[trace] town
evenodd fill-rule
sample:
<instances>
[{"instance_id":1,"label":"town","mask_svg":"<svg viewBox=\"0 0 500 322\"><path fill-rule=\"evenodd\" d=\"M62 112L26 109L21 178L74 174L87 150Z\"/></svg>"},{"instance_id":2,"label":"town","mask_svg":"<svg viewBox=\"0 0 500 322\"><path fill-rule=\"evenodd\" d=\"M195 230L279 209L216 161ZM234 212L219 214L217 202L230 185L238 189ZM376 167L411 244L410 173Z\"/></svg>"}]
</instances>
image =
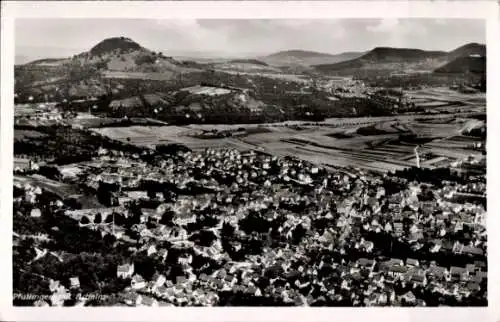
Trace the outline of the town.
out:
<instances>
[{"instance_id":1,"label":"town","mask_svg":"<svg viewBox=\"0 0 500 322\"><path fill-rule=\"evenodd\" d=\"M389 306L393 307L488 306L486 154L486 46L478 43L456 44L447 51L378 47L366 51L329 54L293 49L250 58L221 58L179 57L145 48L126 36L103 39L89 50L66 58L43 59L15 65L13 197L13 289L15 306L147 306L337 306L348 307Z\"/></svg>"},{"instance_id":2,"label":"town","mask_svg":"<svg viewBox=\"0 0 500 322\"><path fill-rule=\"evenodd\" d=\"M479 201L460 198L461 191L474 191L476 197L485 193L485 175L472 173L465 177L452 174L437 184L426 183L425 174L419 183L407 174L380 175L350 169L331 171L297 159L276 157L257 151L247 151L207 149L199 152L172 148L135 153L99 148L92 160L63 166L33 166L16 172L14 204L15 260L15 280L30 293L51 293L51 305L66 305L78 297L78 305L107 305L89 302L77 294L101 292L114 295L105 300L126 305L330 305L336 306L445 305L483 305L486 300L487 265L486 252L485 208ZM82 194L67 195L65 200L55 188L61 184L78 186ZM74 296L65 300L65 292ZM49 305L45 300L35 305Z\"/></svg>"}]
</instances>

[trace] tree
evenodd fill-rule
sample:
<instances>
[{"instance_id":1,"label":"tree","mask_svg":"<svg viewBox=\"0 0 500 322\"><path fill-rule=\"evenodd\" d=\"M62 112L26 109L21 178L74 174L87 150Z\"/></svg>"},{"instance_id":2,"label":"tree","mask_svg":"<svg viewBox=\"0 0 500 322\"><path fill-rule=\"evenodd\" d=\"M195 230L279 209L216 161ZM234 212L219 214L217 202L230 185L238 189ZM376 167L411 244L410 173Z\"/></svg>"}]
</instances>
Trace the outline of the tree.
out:
<instances>
[{"instance_id":1,"label":"tree","mask_svg":"<svg viewBox=\"0 0 500 322\"><path fill-rule=\"evenodd\" d=\"M89 224L90 222L87 216L83 216L80 220L80 223L86 225L84 224Z\"/></svg>"},{"instance_id":2,"label":"tree","mask_svg":"<svg viewBox=\"0 0 500 322\"><path fill-rule=\"evenodd\" d=\"M230 224L226 222L224 222L222 228L222 230L221 235L225 238L229 238L233 236L235 232L235 228Z\"/></svg>"},{"instance_id":3,"label":"tree","mask_svg":"<svg viewBox=\"0 0 500 322\"><path fill-rule=\"evenodd\" d=\"M141 223L141 218L143 214L141 208L135 203L134 203L130 205L129 213L131 214L130 220L127 222L132 225Z\"/></svg>"},{"instance_id":4,"label":"tree","mask_svg":"<svg viewBox=\"0 0 500 322\"><path fill-rule=\"evenodd\" d=\"M211 246L213 243L217 238L214 233L210 230L203 230L199 232L192 235L189 239L192 241L194 241L199 245L207 247Z\"/></svg>"},{"instance_id":5,"label":"tree","mask_svg":"<svg viewBox=\"0 0 500 322\"><path fill-rule=\"evenodd\" d=\"M173 221L172 221L175 214L173 211L169 210L165 211L160 220L159 223L164 225L171 226L173 225Z\"/></svg>"},{"instance_id":6,"label":"tree","mask_svg":"<svg viewBox=\"0 0 500 322\"><path fill-rule=\"evenodd\" d=\"M94 223L99 224L102 222L102 217L100 213L97 213L94 218Z\"/></svg>"},{"instance_id":7,"label":"tree","mask_svg":"<svg viewBox=\"0 0 500 322\"><path fill-rule=\"evenodd\" d=\"M134 260L135 272L140 275L146 280L151 280L151 279L156 271L155 266L156 268L156 264L155 261L151 258L142 254L141 254Z\"/></svg>"},{"instance_id":8,"label":"tree","mask_svg":"<svg viewBox=\"0 0 500 322\"><path fill-rule=\"evenodd\" d=\"M112 246L115 242L116 241L116 237L114 235L110 234L106 234L103 238L103 242L108 245Z\"/></svg>"},{"instance_id":9,"label":"tree","mask_svg":"<svg viewBox=\"0 0 500 322\"><path fill-rule=\"evenodd\" d=\"M108 215L105 220L105 223L108 224L113 222L113 216L114 214L110 215ZM115 217L115 223L116 221L116 215Z\"/></svg>"},{"instance_id":10,"label":"tree","mask_svg":"<svg viewBox=\"0 0 500 322\"><path fill-rule=\"evenodd\" d=\"M292 235L293 243L296 244L300 243L305 236L307 231L306 230L301 223L293 230Z\"/></svg>"}]
</instances>

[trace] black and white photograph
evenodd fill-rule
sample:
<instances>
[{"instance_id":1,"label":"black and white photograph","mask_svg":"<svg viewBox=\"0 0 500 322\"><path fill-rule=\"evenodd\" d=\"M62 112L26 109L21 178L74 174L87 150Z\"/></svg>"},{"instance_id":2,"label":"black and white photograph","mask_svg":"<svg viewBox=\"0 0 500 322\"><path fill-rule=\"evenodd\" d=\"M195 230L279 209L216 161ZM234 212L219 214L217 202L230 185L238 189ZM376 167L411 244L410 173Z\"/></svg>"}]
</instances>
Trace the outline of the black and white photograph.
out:
<instances>
[{"instance_id":1,"label":"black and white photograph","mask_svg":"<svg viewBox=\"0 0 500 322\"><path fill-rule=\"evenodd\" d=\"M462 18L251 18L61 18L15 18L12 123L12 306L17 307L488 307L487 164L487 20Z\"/></svg>"}]
</instances>

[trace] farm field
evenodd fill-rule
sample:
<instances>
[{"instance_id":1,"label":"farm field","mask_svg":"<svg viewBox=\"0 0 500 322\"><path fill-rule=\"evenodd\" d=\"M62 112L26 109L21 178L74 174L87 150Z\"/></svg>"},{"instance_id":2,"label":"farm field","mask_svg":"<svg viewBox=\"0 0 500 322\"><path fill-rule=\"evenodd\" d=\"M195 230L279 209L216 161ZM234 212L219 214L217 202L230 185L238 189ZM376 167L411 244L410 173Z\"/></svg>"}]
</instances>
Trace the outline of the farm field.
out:
<instances>
[{"instance_id":1,"label":"farm field","mask_svg":"<svg viewBox=\"0 0 500 322\"><path fill-rule=\"evenodd\" d=\"M212 87L204 86L194 86L192 87L184 88L184 90L196 95L206 95L213 96L229 94L231 93L231 90L223 88Z\"/></svg>"},{"instance_id":2,"label":"farm field","mask_svg":"<svg viewBox=\"0 0 500 322\"><path fill-rule=\"evenodd\" d=\"M134 144L140 146L149 147L153 147L158 144L162 144L175 143L175 140L171 140L180 132L185 131L185 128L174 126L131 126L127 127L95 128L91 130L102 135L121 142Z\"/></svg>"},{"instance_id":3,"label":"farm field","mask_svg":"<svg viewBox=\"0 0 500 322\"><path fill-rule=\"evenodd\" d=\"M47 135L38 131L32 130L15 130L14 133L14 139L17 140L29 139L38 138L46 136Z\"/></svg>"},{"instance_id":4,"label":"farm field","mask_svg":"<svg viewBox=\"0 0 500 322\"><path fill-rule=\"evenodd\" d=\"M58 181L55 181L40 175L25 176L15 175L14 178L14 182L18 182L22 184L30 184L34 185L39 186L43 189L45 189L57 195L62 198L65 198L71 195L77 194L81 192L74 186L69 184L62 183Z\"/></svg>"},{"instance_id":5,"label":"farm field","mask_svg":"<svg viewBox=\"0 0 500 322\"><path fill-rule=\"evenodd\" d=\"M102 207L102 204L100 204L95 196L90 196L85 194L80 191L77 186L56 181L50 179L40 175L23 176L19 175L14 175L14 183L26 184L30 184L34 186L38 186L48 191L53 193L63 200L70 197L75 199L81 204L83 208L95 208Z\"/></svg>"},{"instance_id":6,"label":"farm field","mask_svg":"<svg viewBox=\"0 0 500 322\"><path fill-rule=\"evenodd\" d=\"M93 129L96 132L109 138L123 142L145 147L153 148L157 145L162 144L182 144L194 150L209 148L233 148L241 150L247 150L257 148L252 145L233 138L207 139L196 138L191 136L192 131L188 127L172 126L131 126L129 127L117 127Z\"/></svg>"},{"instance_id":7,"label":"farm field","mask_svg":"<svg viewBox=\"0 0 500 322\"><path fill-rule=\"evenodd\" d=\"M274 79L303 83L308 83L309 79L304 77L303 75L291 74L280 73L276 72L277 73L263 72L256 72L240 71L228 70L224 70L225 73L236 75L237 74L241 75L258 76Z\"/></svg>"},{"instance_id":8,"label":"farm field","mask_svg":"<svg viewBox=\"0 0 500 322\"><path fill-rule=\"evenodd\" d=\"M425 88L418 90L411 90L406 92L410 98L410 101L414 102L418 106L426 106L431 107L432 105L436 106L443 104L448 103L448 105L463 105L472 104L476 105L479 104L486 105L486 97L485 93L481 93L471 94L462 93L446 88Z\"/></svg>"},{"instance_id":9,"label":"farm field","mask_svg":"<svg viewBox=\"0 0 500 322\"><path fill-rule=\"evenodd\" d=\"M480 152L470 149L479 139L460 135L463 129L476 126L482 122L472 119L467 119L464 114L448 115L416 116L403 116L374 118L330 119L317 125L305 122L291 122L259 125L199 125L177 126L140 126L101 128L92 130L100 134L120 141L152 148L158 144L176 143L185 145L193 150L209 148L232 148L240 150L259 149L272 154L295 156L318 164L334 166L355 166L363 169L383 172L412 166L416 164L414 150L417 145L421 145L421 166L428 167L444 166L458 159L464 158L472 154L479 155ZM206 139L199 138L192 136L196 131L216 129L221 130L235 130L242 127L247 129L265 127L267 132L255 131L242 136Z\"/></svg>"},{"instance_id":10,"label":"farm field","mask_svg":"<svg viewBox=\"0 0 500 322\"><path fill-rule=\"evenodd\" d=\"M133 72L111 71L106 71L103 76L106 78L123 79L136 79L165 81L166 80L171 80L175 79L176 75L174 72L165 71L163 72Z\"/></svg>"}]
</instances>

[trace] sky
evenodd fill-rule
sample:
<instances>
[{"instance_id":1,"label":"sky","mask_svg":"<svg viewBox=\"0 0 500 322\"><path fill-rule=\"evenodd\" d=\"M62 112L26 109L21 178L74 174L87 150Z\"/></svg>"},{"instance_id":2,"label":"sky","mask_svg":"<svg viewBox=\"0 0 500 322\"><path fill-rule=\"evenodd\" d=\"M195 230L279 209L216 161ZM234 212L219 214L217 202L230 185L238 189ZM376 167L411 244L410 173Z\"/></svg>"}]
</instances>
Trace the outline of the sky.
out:
<instances>
[{"instance_id":1,"label":"sky","mask_svg":"<svg viewBox=\"0 0 500 322\"><path fill-rule=\"evenodd\" d=\"M195 55L201 53L206 56L247 56L269 54L282 50L301 49L335 54L347 51L366 51L378 46L402 47L435 50L450 50L470 42L486 43L485 20L454 19L333 19L325 20L295 19L291 20L279 19L266 20L246 19L222 20L218 19L202 20L104 19L22 19L16 20L15 26L16 58L33 59L52 57L65 57L88 50L103 39L111 37L122 36L131 38L142 46L155 51L161 51L167 55Z\"/></svg>"}]
</instances>

